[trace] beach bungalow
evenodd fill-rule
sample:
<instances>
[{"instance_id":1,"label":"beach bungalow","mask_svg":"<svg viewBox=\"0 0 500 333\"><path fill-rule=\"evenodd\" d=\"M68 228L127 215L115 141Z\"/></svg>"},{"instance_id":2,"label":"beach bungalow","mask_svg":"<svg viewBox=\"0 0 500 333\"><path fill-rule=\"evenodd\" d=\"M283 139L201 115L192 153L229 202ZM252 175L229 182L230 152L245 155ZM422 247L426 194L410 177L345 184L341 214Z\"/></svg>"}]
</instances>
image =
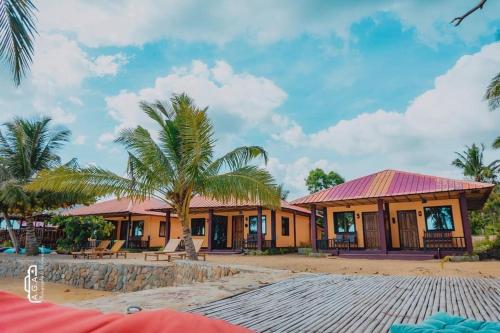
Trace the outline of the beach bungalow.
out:
<instances>
[{"instance_id":1,"label":"beach bungalow","mask_svg":"<svg viewBox=\"0 0 500 333\"><path fill-rule=\"evenodd\" d=\"M389 257L422 259L446 254L472 252L472 242L470 222L468 216L468 211L481 209L495 185L470 181L450 179L394 170L385 170L370 175L355 179L295 200L291 204L311 209L311 241L314 251L323 251L351 257L362 257L366 258ZM317 240L315 229L318 210L325 217L324 236Z\"/></svg>"},{"instance_id":2,"label":"beach bungalow","mask_svg":"<svg viewBox=\"0 0 500 333\"><path fill-rule=\"evenodd\" d=\"M209 251L218 251L239 252L244 247L252 249L286 248L304 246L311 246L310 225L310 213L308 209L292 205L285 201L281 200L281 208L275 211L267 209L255 203L224 203L201 196L195 196L191 202L189 219L190 219L192 236L196 239L203 239L203 247ZM64 214L71 215L100 215L115 224L115 231L111 238L128 240L129 247L137 247L141 248L162 246L172 238L182 238L182 226L172 208L157 200L151 199L141 202L134 202L128 198L110 200L69 210ZM321 234L321 226L315 229L318 234L317 239Z\"/></svg>"}]
</instances>

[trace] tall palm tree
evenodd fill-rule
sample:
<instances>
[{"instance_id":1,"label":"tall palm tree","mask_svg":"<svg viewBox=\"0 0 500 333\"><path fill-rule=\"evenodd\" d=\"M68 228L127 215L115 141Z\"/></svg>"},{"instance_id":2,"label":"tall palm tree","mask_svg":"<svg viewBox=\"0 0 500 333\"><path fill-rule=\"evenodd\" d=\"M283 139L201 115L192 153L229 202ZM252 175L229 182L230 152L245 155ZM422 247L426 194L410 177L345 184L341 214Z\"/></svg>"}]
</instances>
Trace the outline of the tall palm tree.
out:
<instances>
[{"instance_id":1,"label":"tall palm tree","mask_svg":"<svg viewBox=\"0 0 500 333\"><path fill-rule=\"evenodd\" d=\"M141 102L140 107L156 124L159 130L156 141L149 131L141 126L131 129L123 130L116 141L126 148L129 156L128 160L127 177L120 176L110 171L94 166L76 169L60 168L42 173L29 187L36 190L71 191L85 192L100 196L112 194L119 196L130 196L135 199L154 197L173 207L183 227L183 236L188 257L193 260L197 259L192 239L189 218L189 210L191 199L198 194L226 202L230 200L241 201L253 201L272 208L279 207L280 199L273 177L265 170L249 163L256 158L263 158L267 163L267 154L261 147L253 146L237 148L219 158L214 159L214 146L215 142L213 126L207 115L207 108L201 109L194 105L193 101L186 94L172 96L170 105L159 101L153 103Z\"/></svg>"},{"instance_id":2,"label":"tall palm tree","mask_svg":"<svg viewBox=\"0 0 500 333\"><path fill-rule=\"evenodd\" d=\"M88 202L87 196L79 193L62 193L46 191L29 191L24 187L35 178L40 171L61 166L61 159L56 153L69 139L70 131L62 128L54 128L50 127L51 118L45 118L30 120L18 118L4 124L4 129L0 131L0 158L1 164L0 173L1 177L0 188L0 205L3 209L4 217L9 221L9 213L15 213L19 215L27 222L26 237L26 252L30 255L35 255L39 252L33 222L34 214L44 210L80 202ZM67 164L66 168L71 168L74 164Z\"/></svg>"},{"instance_id":3,"label":"tall palm tree","mask_svg":"<svg viewBox=\"0 0 500 333\"><path fill-rule=\"evenodd\" d=\"M498 73L492 80L487 88L484 98L488 101L489 107L492 111L500 106L500 73Z\"/></svg>"},{"instance_id":4,"label":"tall palm tree","mask_svg":"<svg viewBox=\"0 0 500 333\"><path fill-rule=\"evenodd\" d=\"M0 58L8 63L13 76L14 84L19 85L23 76L26 74L32 61L34 50L33 40L36 33L35 20L35 13L37 9L31 0L0 0Z\"/></svg>"},{"instance_id":5,"label":"tall palm tree","mask_svg":"<svg viewBox=\"0 0 500 333\"><path fill-rule=\"evenodd\" d=\"M494 179L497 171L500 167L500 160L496 160L485 166L483 155L485 147L484 144L478 145L472 143L472 146L466 146L466 150L461 153L456 152L457 158L452 163L452 165L462 169L464 176L469 177L479 182L490 181Z\"/></svg>"}]
</instances>

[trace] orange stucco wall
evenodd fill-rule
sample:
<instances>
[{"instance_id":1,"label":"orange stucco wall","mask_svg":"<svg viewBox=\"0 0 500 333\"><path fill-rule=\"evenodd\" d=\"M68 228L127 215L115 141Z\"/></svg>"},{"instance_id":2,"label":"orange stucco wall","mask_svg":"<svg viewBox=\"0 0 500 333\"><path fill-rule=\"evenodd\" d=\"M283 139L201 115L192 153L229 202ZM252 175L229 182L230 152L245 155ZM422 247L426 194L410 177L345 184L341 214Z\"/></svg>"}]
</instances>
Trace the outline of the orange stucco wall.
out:
<instances>
[{"instance_id":1,"label":"orange stucco wall","mask_svg":"<svg viewBox=\"0 0 500 333\"><path fill-rule=\"evenodd\" d=\"M295 214L295 229L294 226L294 213L286 211L276 211L276 243L277 247L291 247L305 245L310 245L310 234L309 217L303 215ZM144 221L144 234L142 238L145 241L150 235L150 247L160 247L165 245L165 238L159 236L160 221L165 221L165 217L159 216L133 216L131 221ZM247 238L249 231L249 216L257 216L257 210L241 211L227 212L215 212L215 215L227 216L228 220L227 237L227 247L230 248L233 240L232 235L232 220L233 216L243 215L244 221L244 237ZM194 218L205 218L205 236L192 236L196 239L204 239L203 247L208 247L208 213L196 213L189 216L190 220ZM179 221L176 217L171 217L171 225L170 238L182 238L182 227ZM265 240L271 240L271 210L263 210L262 214L266 217L266 231ZM116 222L116 239L120 238L121 221L127 222L127 218L115 217L106 217L107 220ZM289 235L282 235L282 217L288 217L289 221Z\"/></svg>"},{"instance_id":2,"label":"orange stucco wall","mask_svg":"<svg viewBox=\"0 0 500 333\"><path fill-rule=\"evenodd\" d=\"M424 207L439 206L451 206L455 230L451 233L453 237L464 237L459 203L458 199L448 199L446 200L429 200L424 205L421 201L410 202L390 203L389 207L392 245L393 248L399 248L399 233L397 215L398 211L412 210L416 211L418 230L419 235L420 247L423 247L423 241L424 231L426 230L425 221ZM327 209L328 215L328 238L331 239L335 238L333 212L354 211L355 215L355 225L357 236L358 246L363 248L364 244L362 214L364 212L377 212L377 204L371 205L355 205L339 207L330 207Z\"/></svg>"}]
</instances>

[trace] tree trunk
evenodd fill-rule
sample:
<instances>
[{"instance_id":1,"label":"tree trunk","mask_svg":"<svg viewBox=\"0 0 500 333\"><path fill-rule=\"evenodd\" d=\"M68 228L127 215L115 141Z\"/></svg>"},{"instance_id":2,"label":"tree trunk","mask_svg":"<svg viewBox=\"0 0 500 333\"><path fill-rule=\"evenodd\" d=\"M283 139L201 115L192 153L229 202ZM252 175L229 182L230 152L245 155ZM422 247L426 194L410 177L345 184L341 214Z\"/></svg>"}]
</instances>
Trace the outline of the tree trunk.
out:
<instances>
[{"instance_id":1,"label":"tree trunk","mask_svg":"<svg viewBox=\"0 0 500 333\"><path fill-rule=\"evenodd\" d=\"M34 224L33 225L33 220L30 218L26 220L27 224L26 233L26 245L25 243L26 251L26 255L31 256L35 256L39 254L38 243L36 238Z\"/></svg>"},{"instance_id":2,"label":"tree trunk","mask_svg":"<svg viewBox=\"0 0 500 333\"><path fill-rule=\"evenodd\" d=\"M183 237L185 246L185 250L187 255L187 258L191 260L198 260L197 254L194 245L191 233L191 229L187 226L183 226Z\"/></svg>"},{"instance_id":3,"label":"tree trunk","mask_svg":"<svg viewBox=\"0 0 500 333\"><path fill-rule=\"evenodd\" d=\"M19 253L19 243L11 222L8 215L6 214L4 214L4 215L6 222L6 226L11 240L16 253Z\"/></svg>"}]
</instances>

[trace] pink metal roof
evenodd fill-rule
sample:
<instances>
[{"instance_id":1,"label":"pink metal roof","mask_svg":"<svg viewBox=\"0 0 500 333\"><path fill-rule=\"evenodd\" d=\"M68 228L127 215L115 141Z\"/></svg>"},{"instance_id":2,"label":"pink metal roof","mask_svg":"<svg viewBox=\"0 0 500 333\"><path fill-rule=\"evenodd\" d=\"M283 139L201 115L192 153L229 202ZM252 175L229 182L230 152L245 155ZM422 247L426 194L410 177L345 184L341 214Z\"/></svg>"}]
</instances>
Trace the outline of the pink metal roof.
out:
<instances>
[{"instance_id":1,"label":"pink metal roof","mask_svg":"<svg viewBox=\"0 0 500 333\"><path fill-rule=\"evenodd\" d=\"M129 198L122 198L120 199L114 199L96 203L92 205L79 207L68 210L63 213L65 215L81 216L88 215L101 215L124 214L145 215L164 216L164 213L151 211L149 210L162 204L162 202L156 199L148 199L142 202L135 202Z\"/></svg>"},{"instance_id":2,"label":"pink metal roof","mask_svg":"<svg viewBox=\"0 0 500 333\"><path fill-rule=\"evenodd\" d=\"M454 191L469 190L493 187L493 184L482 183L462 180L456 180L440 177L400 171L394 170L385 170L373 174L352 180L347 182L312 194L292 201L291 203L296 205L301 204L326 202L370 198L416 194Z\"/></svg>"},{"instance_id":3,"label":"pink metal roof","mask_svg":"<svg viewBox=\"0 0 500 333\"><path fill-rule=\"evenodd\" d=\"M79 207L68 210L62 214L67 215L79 216L88 215L101 215L126 214L164 216L164 213L157 211L161 209L171 208L170 206L156 199L149 199L142 202L135 202L128 198L114 199L96 203L92 205ZM237 203L234 201L225 202L225 203L202 196L195 196L191 201L190 209L207 209L212 208L229 209L233 208L236 210L242 208L260 206L253 202ZM304 208L292 205L282 199L281 204L282 208L296 211L305 214L310 214L309 210Z\"/></svg>"}]
</instances>

